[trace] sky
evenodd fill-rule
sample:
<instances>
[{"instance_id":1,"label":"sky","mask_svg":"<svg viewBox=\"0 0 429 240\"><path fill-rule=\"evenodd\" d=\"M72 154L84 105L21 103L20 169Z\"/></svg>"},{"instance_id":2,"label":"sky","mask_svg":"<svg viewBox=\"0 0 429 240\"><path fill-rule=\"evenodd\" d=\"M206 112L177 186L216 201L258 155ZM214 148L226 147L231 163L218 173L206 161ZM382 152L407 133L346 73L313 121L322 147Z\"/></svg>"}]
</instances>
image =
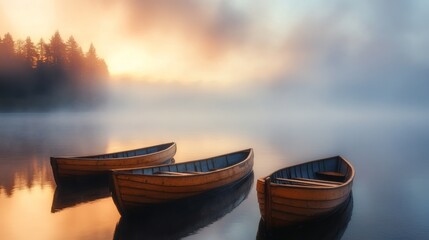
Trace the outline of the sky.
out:
<instances>
[{"instance_id":1,"label":"sky","mask_svg":"<svg viewBox=\"0 0 429 240\"><path fill-rule=\"evenodd\" d=\"M375 0L345 1L335 0L321 1L277 0L269 1L247 0L210 0L206 1L188 0L179 1L173 0L96 0L92 1L78 0L73 1L59 0L16 0L12 1L0 0L0 34L10 32L15 39L23 39L28 35L35 41L41 38L48 39L58 29L65 40L72 34L86 51L91 41L96 46L99 56L105 59L112 75L119 79L130 78L148 81L200 83L211 82L225 84L262 82L279 88L294 82L310 82L313 88L320 90L328 88L353 94L350 88L368 92L369 99L379 91L385 91L387 98L411 98L412 102L421 102L425 95L424 88L428 86L426 78L429 73L429 27L429 2L422 0Z\"/></svg>"}]
</instances>

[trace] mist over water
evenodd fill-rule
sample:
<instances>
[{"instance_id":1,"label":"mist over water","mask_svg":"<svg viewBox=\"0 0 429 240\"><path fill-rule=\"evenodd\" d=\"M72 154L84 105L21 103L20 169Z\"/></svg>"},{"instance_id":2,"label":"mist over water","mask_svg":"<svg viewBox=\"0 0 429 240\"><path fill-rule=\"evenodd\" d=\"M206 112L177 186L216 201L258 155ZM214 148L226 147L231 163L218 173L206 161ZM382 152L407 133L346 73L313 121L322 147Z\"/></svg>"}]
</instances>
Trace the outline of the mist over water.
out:
<instances>
[{"instance_id":1,"label":"mist over water","mask_svg":"<svg viewBox=\"0 0 429 240\"><path fill-rule=\"evenodd\" d=\"M394 1L379 0L345 1L270 1L270 3L235 1L116 1L49 1L0 1L0 53L0 239L108 239L124 236L142 236L139 225L122 220L104 186L80 186L75 189L58 189L53 179L49 157L61 155L84 155L118 151L175 141L178 147L176 162L199 159L253 147L255 152L254 178L236 189L245 189L219 205L228 210L214 218L201 216L203 224L189 224L165 234L164 238L211 239L255 239L258 230L259 214L254 181L280 168L305 161L341 154L355 166L356 174L353 189L353 208L345 218L348 222L330 228L340 239L427 239L429 235L428 183L429 149L429 80L429 52L428 3L422 0ZM24 38L27 49L34 50L38 38L51 35L54 26L66 36L73 36L90 50L84 56L73 38L68 39L67 64L54 61L55 56L41 53L62 42L58 31L45 46L40 40L39 54L23 55ZM76 52L78 62L71 61ZM107 66L97 56L106 59ZM90 42L96 43L97 53Z\"/></svg>"},{"instance_id":2,"label":"mist over water","mask_svg":"<svg viewBox=\"0 0 429 240\"><path fill-rule=\"evenodd\" d=\"M427 234L429 216L426 205L429 197L424 190L429 181L426 173L429 135L428 116L423 108L408 108L394 103L379 105L343 101L339 98L337 103L325 99L309 88L296 86L284 92L269 85L250 85L223 87L213 86L130 82L132 83L112 83L106 105L92 111L61 111L42 113L1 113L0 118L0 137L5 140L0 143L0 184L1 238L26 238L31 229L42 229L41 224L51 227L31 234L37 239L54 239L69 234L74 238L106 239L111 238L123 228L133 228L122 221L119 229L120 217L110 197L103 194L85 197L89 191L81 191L82 201L56 190L48 158L53 155L80 155L129 149L173 141L178 144L177 162L199 159L251 147L255 150L254 179L262 177L279 168L304 161L341 154L354 164L357 173L353 189L354 205L351 219L344 232L343 239L402 239L405 235L414 239L424 239ZM208 225L185 234L189 239L210 238L235 239L255 239L259 218L259 213L254 185L245 199L228 213L217 220L204 220ZM13 226L20 224L21 216L31 214L41 221L26 222L23 226L27 231L17 230ZM59 211L51 212L53 206L66 206ZM86 224L65 224L77 220Z\"/></svg>"}]
</instances>

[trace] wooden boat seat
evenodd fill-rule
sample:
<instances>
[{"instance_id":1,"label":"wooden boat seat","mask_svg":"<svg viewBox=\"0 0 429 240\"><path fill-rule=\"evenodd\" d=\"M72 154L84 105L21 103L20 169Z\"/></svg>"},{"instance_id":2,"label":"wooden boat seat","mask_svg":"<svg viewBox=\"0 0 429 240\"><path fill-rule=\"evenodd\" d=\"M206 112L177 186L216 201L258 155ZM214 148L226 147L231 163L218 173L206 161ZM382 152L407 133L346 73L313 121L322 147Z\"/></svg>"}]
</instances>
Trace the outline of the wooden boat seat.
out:
<instances>
[{"instance_id":1,"label":"wooden boat seat","mask_svg":"<svg viewBox=\"0 0 429 240\"><path fill-rule=\"evenodd\" d=\"M334 181L321 180L317 179L301 178L295 178L294 179L303 181L312 182L316 182L329 184L340 185L344 184L342 182Z\"/></svg>"},{"instance_id":2,"label":"wooden boat seat","mask_svg":"<svg viewBox=\"0 0 429 240\"><path fill-rule=\"evenodd\" d=\"M323 180L335 181L340 182L344 181L346 176L345 175L345 174L338 172L329 171L325 172L316 172L316 175L322 179Z\"/></svg>"},{"instance_id":3,"label":"wooden boat seat","mask_svg":"<svg viewBox=\"0 0 429 240\"><path fill-rule=\"evenodd\" d=\"M278 180L291 183L294 185L312 186L316 186L331 187L336 187L339 185L335 184L331 184L318 182L309 181L306 181L294 179L278 178L274 178L277 180Z\"/></svg>"},{"instance_id":4,"label":"wooden boat seat","mask_svg":"<svg viewBox=\"0 0 429 240\"><path fill-rule=\"evenodd\" d=\"M161 171L159 171L152 174L157 175L171 175L182 176L193 175L193 173L177 172Z\"/></svg>"}]
</instances>

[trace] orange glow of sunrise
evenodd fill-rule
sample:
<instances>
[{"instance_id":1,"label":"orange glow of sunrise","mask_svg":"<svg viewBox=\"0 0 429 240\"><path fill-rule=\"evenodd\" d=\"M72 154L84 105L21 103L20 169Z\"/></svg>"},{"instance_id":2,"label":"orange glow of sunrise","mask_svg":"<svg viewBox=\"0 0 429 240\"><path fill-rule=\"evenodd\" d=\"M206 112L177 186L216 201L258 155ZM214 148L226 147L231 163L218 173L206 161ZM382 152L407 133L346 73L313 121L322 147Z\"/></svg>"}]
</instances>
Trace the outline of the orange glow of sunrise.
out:
<instances>
[{"instance_id":1,"label":"orange glow of sunrise","mask_svg":"<svg viewBox=\"0 0 429 240\"><path fill-rule=\"evenodd\" d=\"M39 38L46 35L44 34L52 34L56 30L55 14L56 16L55 7L55 0L43 0L39 1L25 0L16 0L14 1L0 1L0 15L4 15L0 19L4 23L0 23L0 31L4 31L6 29L6 24L10 25L9 30L12 34L16 32L18 38L23 38L29 35L38 35ZM1 32L0 34L5 34L5 32Z\"/></svg>"},{"instance_id":2,"label":"orange glow of sunrise","mask_svg":"<svg viewBox=\"0 0 429 240\"><path fill-rule=\"evenodd\" d=\"M43 0L39 1L21 0L8 1L0 0L0 36L8 32L16 39L24 39L29 35L35 43L41 38L48 42L54 32L58 30L65 41L71 34L80 44L85 53L92 42L95 46L98 56L105 60L112 76L122 80L124 76L138 80L153 81L240 83L244 81L274 78L291 68L291 56L285 53L280 38L275 35L265 38L266 31L263 23L267 18L258 20L258 24L254 24L247 14L253 14L252 8L245 9L233 15L212 3L192 2L183 4L172 1L167 4L157 1L130 2L126 1L63 1Z\"/></svg>"},{"instance_id":3,"label":"orange glow of sunrise","mask_svg":"<svg viewBox=\"0 0 429 240\"><path fill-rule=\"evenodd\" d=\"M195 82L214 82L225 83L240 82L244 80L250 80L274 77L292 66L286 57L279 55L274 55L269 58L265 58L268 53L260 52L232 51L226 54L220 59L214 62L206 59L202 59L196 54L190 56L182 49L186 47L186 43L175 49L174 48L161 50L159 49L153 51L151 47L147 47L143 44L126 46L108 54L107 62L109 67L109 70L113 76L129 76L147 81L172 81ZM257 59L255 55L259 56Z\"/></svg>"},{"instance_id":4,"label":"orange glow of sunrise","mask_svg":"<svg viewBox=\"0 0 429 240\"><path fill-rule=\"evenodd\" d=\"M93 230L94 226L98 226L99 232L105 234L104 238L111 238L113 235L114 227L119 218L119 214L115 209L113 202L110 198L100 199L89 204L79 205L73 208L73 211L66 210L53 214L51 212L52 199L55 191L51 186L47 186L43 187L36 185L28 189L15 189L13 197L9 198L4 195L0 194L0 200L2 203L0 206L0 211L2 215L0 219L0 224L3 228L0 232L0 239L81 239L85 237L84 233L89 229ZM68 229L63 226L74 226ZM98 205L95 209L93 205ZM36 218L28 216L38 216ZM27 201L31 198L31 202Z\"/></svg>"}]
</instances>

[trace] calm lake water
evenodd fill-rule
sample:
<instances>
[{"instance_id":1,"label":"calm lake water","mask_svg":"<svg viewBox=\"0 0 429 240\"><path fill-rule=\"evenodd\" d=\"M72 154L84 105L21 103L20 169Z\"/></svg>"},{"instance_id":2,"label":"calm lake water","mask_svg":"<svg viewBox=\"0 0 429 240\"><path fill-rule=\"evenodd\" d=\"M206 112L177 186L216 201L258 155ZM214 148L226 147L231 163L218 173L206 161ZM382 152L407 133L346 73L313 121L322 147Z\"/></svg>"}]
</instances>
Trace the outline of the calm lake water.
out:
<instances>
[{"instance_id":1,"label":"calm lake water","mask_svg":"<svg viewBox=\"0 0 429 240\"><path fill-rule=\"evenodd\" d=\"M199 107L145 111L144 107L135 111L123 111L107 110L89 113L0 113L0 239L135 239L139 238L158 239L256 239L260 218L255 189L255 180L272 172L276 169L300 162L339 154L344 156L354 164L357 172L353 188L353 207L348 210L345 222L329 222L325 229L338 239L429 239L429 233L429 173L429 119L426 114L416 111L412 114L392 111L354 111L328 108L286 109L279 112L259 106L255 111L250 108L242 112L233 107L224 108L217 106L212 110L210 104L206 110ZM255 152L254 175L222 195L192 203L188 212L180 209L162 213L152 218L142 216L141 221L133 222L122 220L105 186L92 186L73 189L57 189L52 175L49 157L53 155L76 155L107 152L151 145L171 141L177 142L178 150L175 158L177 162L199 159L232 151L253 147Z\"/></svg>"}]
</instances>

